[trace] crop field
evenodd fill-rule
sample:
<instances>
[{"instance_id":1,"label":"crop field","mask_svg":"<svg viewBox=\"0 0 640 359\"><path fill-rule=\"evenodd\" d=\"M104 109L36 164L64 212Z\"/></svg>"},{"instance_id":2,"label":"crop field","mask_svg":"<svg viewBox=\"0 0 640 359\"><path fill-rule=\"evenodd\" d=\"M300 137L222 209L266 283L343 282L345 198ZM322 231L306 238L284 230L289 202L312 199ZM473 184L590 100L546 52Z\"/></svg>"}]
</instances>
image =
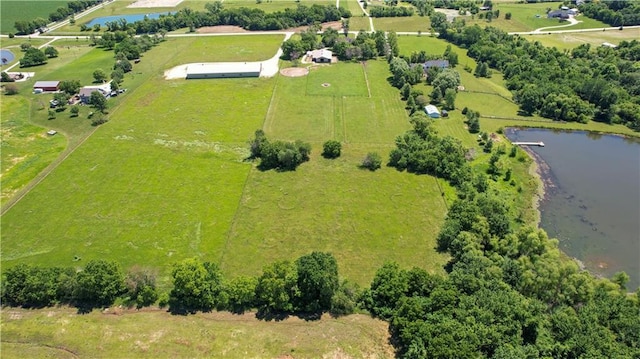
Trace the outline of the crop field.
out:
<instances>
[{"instance_id":1,"label":"crop field","mask_svg":"<svg viewBox=\"0 0 640 359\"><path fill-rule=\"evenodd\" d=\"M2 9L0 17L0 33L5 34L12 32L15 34L16 30L14 27L15 22L21 20L32 20L39 17L41 18L48 19L49 14L53 12L60 7L66 7L68 1L60 0L31 0L27 1L13 0L3 0L1 6Z\"/></svg>"},{"instance_id":2,"label":"crop field","mask_svg":"<svg viewBox=\"0 0 640 359\"><path fill-rule=\"evenodd\" d=\"M204 313L188 317L172 315L161 310L125 311L114 309L107 313L96 311L83 315L75 315L75 310L67 308L54 308L42 310L12 309L2 311L2 358L48 357L63 358L89 357L94 358L167 358L223 356L227 358L278 358L293 357L316 358L329 357L333 358L352 357L383 358L393 357L393 349L388 342L387 323L364 315L354 315L336 319L325 318L315 321L305 321L296 317L276 322L267 322L256 319L253 313L238 315L227 313Z\"/></svg>"}]
</instances>

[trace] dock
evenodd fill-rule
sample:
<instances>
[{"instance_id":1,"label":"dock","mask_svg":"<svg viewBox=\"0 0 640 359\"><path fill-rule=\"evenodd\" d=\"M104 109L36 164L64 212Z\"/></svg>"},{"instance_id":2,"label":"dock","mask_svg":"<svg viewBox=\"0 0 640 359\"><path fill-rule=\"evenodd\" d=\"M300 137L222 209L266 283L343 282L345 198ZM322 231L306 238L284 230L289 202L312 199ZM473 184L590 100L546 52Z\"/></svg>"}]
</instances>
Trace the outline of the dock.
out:
<instances>
[{"instance_id":1,"label":"dock","mask_svg":"<svg viewBox=\"0 0 640 359\"><path fill-rule=\"evenodd\" d=\"M546 145L541 141L539 142L512 142L513 145L517 145L532 146L536 146L543 147Z\"/></svg>"}]
</instances>

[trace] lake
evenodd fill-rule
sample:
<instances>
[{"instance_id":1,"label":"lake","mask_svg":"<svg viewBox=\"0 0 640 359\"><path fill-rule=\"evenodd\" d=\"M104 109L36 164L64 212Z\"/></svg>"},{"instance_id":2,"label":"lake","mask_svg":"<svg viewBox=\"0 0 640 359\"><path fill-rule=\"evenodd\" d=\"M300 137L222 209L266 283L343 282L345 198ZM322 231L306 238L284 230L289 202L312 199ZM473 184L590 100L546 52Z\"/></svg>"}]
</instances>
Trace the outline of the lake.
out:
<instances>
[{"instance_id":1,"label":"lake","mask_svg":"<svg viewBox=\"0 0 640 359\"><path fill-rule=\"evenodd\" d=\"M107 22L112 22L117 21L120 19L125 19L129 23L133 23L138 21L142 21L146 17L150 19L156 19L163 15L167 15L171 13L165 12L163 13L134 14L120 15L108 16L95 18L86 24L86 25L90 27L94 26L95 24L99 24L104 27Z\"/></svg>"},{"instance_id":2,"label":"lake","mask_svg":"<svg viewBox=\"0 0 640 359\"><path fill-rule=\"evenodd\" d=\"M569 255L578 259L592 272L609 278L618 271L625 271L631 278L627 286L628 290L635 290L640 284L640 140L611 135L604 135L579 131L570 132L539 129L509 129L504 132L511 141L544 142L545 147L529 147L541 165L543 178L547 181L545 198L540 202L541 226L551 238L557 238L561 249Z\"/></svg>"}]
</instances>

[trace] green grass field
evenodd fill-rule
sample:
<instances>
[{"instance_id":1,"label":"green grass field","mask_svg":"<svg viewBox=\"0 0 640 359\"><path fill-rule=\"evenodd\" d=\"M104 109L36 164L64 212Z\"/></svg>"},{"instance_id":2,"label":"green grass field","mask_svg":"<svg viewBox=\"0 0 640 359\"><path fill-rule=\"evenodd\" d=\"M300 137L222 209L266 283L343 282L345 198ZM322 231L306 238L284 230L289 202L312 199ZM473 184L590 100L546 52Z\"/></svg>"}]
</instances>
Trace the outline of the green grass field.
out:
<instances>
[{"instance_id":1,"label":"green grass field","mask_svg":"<svg viewBox=\"0 0 640 359\"><path fill-rule=\"evenodd\" d=\"M39 310L11 309L2 311L2 358L76 358L80 357L103 358L122 358L126 357L149 358L212 357L239 358L298 358L342 358L349 357L388 358L393 356L393 349L388 342L387 323L364 315L353 315L337 319L325 317L316 321L306 321L294 317L282 321L270 322L257 320L252 313L237 315L226 313L205 313L189 316L172 315L162 310L125 311L113 309L108 312L95 311L84 315L76 315L74 309L58 308Z\"/></svg>"},{"instance_id":2,"label":"green grass field","mask_svg":"<svg viewBox=\"0 0 640 359\"><path fill-rule=\"evenodd\" d=\"M14 27L15 22L19 20L31 20L40 17L48 20L48 15L60 7L65 7L68 1L56 0L28 0L24 1L20 0L3 0L0 4L0 33L5 34L12 32L15 34L16 30Z\"/></svg>"},{"instance_id":3,"label":"green grass field","mask_svg":"<svg viewBox=\"0 0 640 359\"><path fill-rule=\"evenodd\" d=\"M66 144L65 138L59 135L55 136L48 136L45 129L29 124L30 104L27 99L17 96L3 97L1 104L0 123L2 138L0 158L1 175L0 184L1 191L0 202L2 204L30 181L65 148Z\"/></svg>"},{"instance_id":4,"label":"green grass field","mask_svg":"<svg viewBox=\"0 0 640 359\"><path fill-rule=\"evenodd\" d=\"M420 31L426 35L430 30L431 24L428 16L423 17L416 15L409 17L405 17L373 18L373 21L375 30L393 31L400 32L416 32Z\"/></svg>"},{"instance_id":5,"label":"green grass field","mask_svg":"<svg viewBox=\"0 0 640 359\"><path fill-rule=\"evenodd\" d=\"M544 35L540 35L527 37L528 41L538 41L545 46L551 47L555 47L559 49L571 49L583 44L591 44L592 47L600 46L603 42L607 42L617 44L624 40L629 41L636 39L640 36L640 31L637 29L625 29L621 30L615 29L615 30L572 33Z\"/></svg>"}]
</instances>

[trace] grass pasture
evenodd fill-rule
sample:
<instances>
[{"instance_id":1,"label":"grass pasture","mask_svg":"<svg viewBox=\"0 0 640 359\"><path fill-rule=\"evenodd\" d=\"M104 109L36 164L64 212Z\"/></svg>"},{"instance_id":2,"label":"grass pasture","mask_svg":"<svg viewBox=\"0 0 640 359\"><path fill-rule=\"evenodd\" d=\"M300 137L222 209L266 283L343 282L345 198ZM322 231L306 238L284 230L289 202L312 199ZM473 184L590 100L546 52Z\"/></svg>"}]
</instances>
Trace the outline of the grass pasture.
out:
<instances>
[{"instance_id":1,"label":"grass pasture","mask_svg":"<svg viewBox=\"0 0 640 359\"><path fill-rule=\"evenodd\" d=\"M307 79L305 96L351 96L368 97L370 91L365 74L364 67L359 63L345 63L338 66L331 66L333 65L312 67L306 78Z\"/></svg>"},{"instance_id":2,"label":"grass pasture","mask_svg":"<svg viewBox=\"0 0 640 359\"><path fill-rule=\"evenodd\" d=\"M16 191L23 187L41 171L49 163L55 159L59 152L63 150L66 144L65 138L61 136L48 136L45 129L29 124L30 104L27 99L17 96L3 98L1 102L0 123L2 138L0 157L0 166L1 170L0 185L1 190L0 199L0 204L4 204Z\"/></svg>"},{"instance_id":3,"label":"grass pasture","mask_svg":"<svg viewBox=\"0 0 640 359\"><path fill-rule=\"evenodd\" d=\"M530 41L538 41L543 45L549 47L555 47L559 49L571 49L583 44L591 44L592 47L600 46L603 42L607 42L617 44L624 40L629 41L640 38L640 29L628 29L626 28L622 30L614 29L616 30L599 31L571 33L529 36L526 38Z\"/></svg>"},{"instance_id":4,"label":"grass pasture","mask_svg":"<svg viewBox=\"0 0 640 359\"><path fill-rule=\"evenodd\" d=\"M387 323L364 315L354 315L337 319L324 317L320 320L310 321L294 318L273 322L256 320L253 313L238 315L227 313L205 313L188 316L171 315L163 310L121 311L105 313L98 311L79 316L71 308L55 308L40 310L12 309L2 311L2 358L43 358L47 357L64 358L122 358L126 357L145 358L223 357L228 358L276 358L299 357L303 358L346 357L388 358L393 356L393 349L388 342Z\"/></svg>"},{"instance_id":5,"label":"grass pasture","mask_svg":"<svg viewBox=\"0 0 640 359\"><path fill-rule=\"evenodd\" d=\"M408 17L391 17L373 18L373 21L375 30L402 32L416 32L420 31L425 34L429 32L431 24L428 16L422 16L415 15Z\"/></svg>"},{"instance_id":6,"label":"grass pasture","mask_svg":"<svg viewBox=\"0 0 640 359\"><path fill-rule=\"evenodd\" d=\"M261 61L266 60L274 56L278 50L284 39L284 35L240 35L242 36L196 37L179 40L188 43L188 51L183 51L172 56L167 66L176 66L182 64L197 62L221 62L244 61Z\"/></svg>"},{"instance_id":7,"label":"grass pasture","mask_svg":"<svg viewBox=\"0 0 640 359\"><path fill-rule=\"evenodd\" d=\"M60 7L66 7L68 1L62 0L29 0L25 1L17 0L3 0L1 4L0 27L0 33L7 34L11 32L15 33L17 31L14 27L15 22L21 20L25 20L29 21L39 17L48 20L49 14L53 12Z\"/></svg>"}]
</instances>

